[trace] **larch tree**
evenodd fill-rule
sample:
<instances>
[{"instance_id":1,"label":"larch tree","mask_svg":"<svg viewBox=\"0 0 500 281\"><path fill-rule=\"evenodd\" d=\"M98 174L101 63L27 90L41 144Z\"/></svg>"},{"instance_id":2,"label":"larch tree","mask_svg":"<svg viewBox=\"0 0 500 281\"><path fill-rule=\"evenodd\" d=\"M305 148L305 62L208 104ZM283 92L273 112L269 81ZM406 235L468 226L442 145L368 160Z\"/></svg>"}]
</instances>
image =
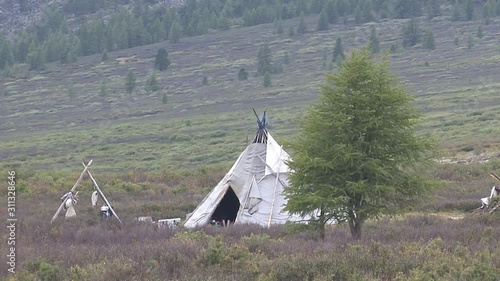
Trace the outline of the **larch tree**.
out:
<instances>
[{"instance_id":1,"label":"larch tree","mask_svg":"<svg viewBox=\"0 0 500 281\"><path fill-rule=\"evenodd\" d=\"M170 61L168 58L168 53L166 49L164 48L160 48L157 53L155 57L154 66L157 69L161 71L165 70L169 67L170 63Z\"/></svg>"},{"instance_id":2,"label":"larch tree","mask_svg":"<svg viewBox=\"0 0 500 281\"><path fill-rule=\"evenodd\" d=\"M343 63L340 70L326 75L326 83L322 85L319 103L311 105L301 125L301 133L291 141L290 145L294 153L289 165L294 172L290 178L291 184L285 192L288 202L285 209L291 213L304 216L311 215L310 226L316 226L321 238L325 238L325 225L330 222L348 223L353 239L361 239L363 223L368 219L376 218L384 214L396 214L421 199L426 198L433 186L425 177L418 173L424 163L432 163L433 140L427 136L417 135L416 131L419 115L410 105L412 98L389 72L387 62L376 62L368 49L362 49L351 53Z\"/></svg>"},{"instance_id":3,"label":"larch tree","mask_svg":"<svg viewBox=\"0 0 500 281\"><path fill-rule=\"evenodd\" d=\"M126 77L125 82L126 89L127 93L131 94L134 89L136 85L136 77L133 71L131 70L129 70Z\"/></svg>"}]
</instances>

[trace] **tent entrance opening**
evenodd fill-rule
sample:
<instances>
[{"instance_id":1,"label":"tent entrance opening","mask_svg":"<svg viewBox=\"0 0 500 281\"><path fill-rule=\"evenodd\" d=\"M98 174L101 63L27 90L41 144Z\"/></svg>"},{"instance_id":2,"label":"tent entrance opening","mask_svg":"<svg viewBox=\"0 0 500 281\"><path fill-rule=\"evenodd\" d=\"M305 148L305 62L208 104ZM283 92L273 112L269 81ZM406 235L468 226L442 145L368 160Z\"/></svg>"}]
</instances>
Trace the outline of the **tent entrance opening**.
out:
<instances>
[{"instance_id":1,"label":"tent entrance opening","mask_svg":"<svg viewBox=\"0 0 500 281\"><path fill-rule=\"evenodd\" d=\"M230 186L227 191L212 215L211 220L222 224L222 221L230 221L230 223L234 223L236 219L240 206L239 200L235 193Z\"/></svg>"}]
</instances>

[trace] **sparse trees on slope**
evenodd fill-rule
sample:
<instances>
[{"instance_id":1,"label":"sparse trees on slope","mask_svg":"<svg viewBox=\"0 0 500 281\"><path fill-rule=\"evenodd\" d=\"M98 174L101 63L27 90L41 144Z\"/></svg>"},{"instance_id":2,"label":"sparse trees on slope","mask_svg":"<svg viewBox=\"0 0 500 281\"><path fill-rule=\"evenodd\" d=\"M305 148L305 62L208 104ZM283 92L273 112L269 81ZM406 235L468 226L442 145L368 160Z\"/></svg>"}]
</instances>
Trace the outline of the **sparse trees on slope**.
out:
<instances>
[{"instance_id":1,"label":"sparse trees on slope","mask_svg":"<svg viewBox=\"0 0 500 281\"><path fill-rule=\"evenodd\" d=\"M3 69L10 65L14 64L14 55L12 47L10 43L7 38L3 32L0 32L0 69Z\"/></svg>"},{"instance_id":2,"label":"sparse trees on slope","mask_svg":"<svg viewBox=\"0 0 500 281\"><path fill-rule=\"evenodd\" d=\"M368 219L377 217L381 215L398 213L403 208L415 203L430 191L431 185L417 171L417 163L427 162L431 163L432 142L429 138L415 135L415 127L419 116L414 108L410 107L412 97L402 89L393 76L389 73L387 63L376 63L368 50L353 51L344 62L339 72L327 74L325 83L322 87L319 103L311 106L301 125L301 132L291 143L294 158L289 163L290 168L295 171L290 177L291 185L285 192L288 202L285 209L294 214L305 215L313 213L318 214L310 219L310 225L317 226L321 237L325 237L325 224L334 219L339 223L348 223L353 239L361 239L363 223Z\"/></svg>"},{"instance_id":3,"label":"sparse trees on slope","mask_svg":"<svg viewBox=\"0 0 500 281\"><path fill-rule=\"evenodd\" d=\"M429 0L427 4L428 16L429 19L439 16L442 14L441 7L439 1L440 0Z\"/></svg>"},{"instance_id":4,"label":"sparse trees on slope","mask_svg":"<svg viewBox=\"0 0 500 281\"><path fill-rule=\"evenodd\" d=\"M418 23L414 18L411 19L403 25L403 46L413 46L417 44L420 41L421 33Z\"/></svg>"}]
</instances>

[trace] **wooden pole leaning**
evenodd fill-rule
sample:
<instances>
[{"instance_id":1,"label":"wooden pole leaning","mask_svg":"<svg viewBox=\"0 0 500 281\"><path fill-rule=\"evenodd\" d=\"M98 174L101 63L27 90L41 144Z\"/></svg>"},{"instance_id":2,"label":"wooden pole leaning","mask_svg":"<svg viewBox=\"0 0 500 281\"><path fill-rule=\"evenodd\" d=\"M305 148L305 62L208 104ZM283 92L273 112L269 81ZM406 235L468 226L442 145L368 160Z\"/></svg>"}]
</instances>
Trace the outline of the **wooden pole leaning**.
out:
<instances>
[{"instance_id":1,"label":"wooden pole leaning","mask_svg":"<svg viewBox=\"0 0 500 281\"><path fill-rule=\"evenodd\" d=\"M89 167L92 163L93 159L91 159L87 164L83 163L84 167L84 169L77 180L73 186L70 191L73 192L79 184L83 178L84 174L87 172ZM63 202L62 202L55 214L51 220L51 224L57 218L63 207L66 202L66 200Z\"/></svg>"},{"instance_id":2,"label":"wooden pole leaning","mask_svg":"<svg viewBox=\"0 0 500 281\"><path fill-rule=\"evenodd\" d=\"M122 222L114 210L111 205L108 201L99 187L96 181L93 177L89 170L87 169L86 171L94 186L94 187L97 191L103 200L110 209L113 214L118 220L121 224ZM85 167L85 163L82 162L82 163Z\"/></svg>"}]
</instances>

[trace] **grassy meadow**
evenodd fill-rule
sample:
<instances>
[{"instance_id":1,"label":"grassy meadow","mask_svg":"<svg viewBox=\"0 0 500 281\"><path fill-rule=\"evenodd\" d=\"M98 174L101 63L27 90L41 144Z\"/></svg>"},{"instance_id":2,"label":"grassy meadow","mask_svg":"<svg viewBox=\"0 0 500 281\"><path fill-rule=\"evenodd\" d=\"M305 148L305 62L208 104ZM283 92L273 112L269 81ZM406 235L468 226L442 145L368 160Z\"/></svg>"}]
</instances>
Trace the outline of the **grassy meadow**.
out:
<instances>
[{"instance_id":1,"label":"grassy meadow","mask_svg":"<svg viewBox=\"0 0 500 281\"><path fill-rule=\"evenodd\" d=\"M401 47L402 19L361 25L339 24L324 32L316 32L317 16L305 18L309 32L292 36L275 33L273 24L236 29L182 39L177 45L166 42L109 53L109 59L102 63L100 55L84 57L69 65L49 64L43 72L33 73L25 65L16 66L13 78L0 77L0 172L7 180L7 170L17 172L17 275L6 274L7 256L0 254L0 278L7 280L440 280L499 280L500 272L500 215L472 213L496 182L487 173L500 170L499 151L500 73L500 19L492 19L489 25L482 25L484 38L474 37L474 47L468 48L468 36L475 33L482 21L451 22L444 18L420 19L421 29L431 29L436 37L436 50L429 51L419 45L409 48ZM208 227L193 231L182 229L158 231L154 226L132 221L136 216L149 215L155 219L185 217L224 175L255 134L257 124L251 108L260 113L267 108L271 132L277 141L284 144L298 133L298 123L311 103L315 102L325 73L338 68L330 61L335 40L341 36L346 51L367 45L372 25L376 28L382 50L394 49L387 56L392 71L415 98L414 104L424 117L418 133L431 135L437 139L441 156L456 164L439 163L425 171L427 177L437 182L433 200L423 201L399 216L370 221L364 226L362 241L351 241L347 226L330 226L324 243L313 233L297 233L287 226L260 227L242 226L223 228ZM81 199L77 206L78 217L71 221L60 218L52 226L48 222L59 205L61 196L73 185L82 169L81 159L95 159L90 169L124 223L100 222L97 210L90 208L91 182L86 178L80 187ZM256 74L258 49L268 42L275 62L283 64L283 73L272 75L272 87L263 87L263 77ZM167 49L172 65L165 71L155 73L161 90L152 94L144 89L144 83L152 72L155 53L162 47ZM137 86L130 95L125 91L125 76L130 69L137 75ZM249 74L248 80L238 81L239 68L245 68ZM298 19L284 21L284 29L298 25ZM1 188L0 199L6 203L7 189ZM1 208L0 217L7 217L6 208ZM0 248L7 249L6 241L2 239ZM284 63L285 51L289 56L289 64ZM201 85L205 75L209 85ZM169 101L161 102L165 92ZM100 94L104 83L106 95Z\"/></svg>"}]
</instances>

